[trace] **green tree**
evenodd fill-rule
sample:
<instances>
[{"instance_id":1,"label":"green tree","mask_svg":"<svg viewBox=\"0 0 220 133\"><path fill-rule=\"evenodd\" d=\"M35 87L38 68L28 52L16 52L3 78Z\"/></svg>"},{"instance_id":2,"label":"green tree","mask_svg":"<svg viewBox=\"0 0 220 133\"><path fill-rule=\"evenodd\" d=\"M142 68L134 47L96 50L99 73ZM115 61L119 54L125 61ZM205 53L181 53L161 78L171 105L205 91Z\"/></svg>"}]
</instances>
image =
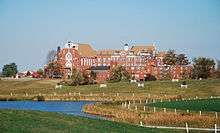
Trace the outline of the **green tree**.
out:
<instances>
[{"instance_id":1,"label":"green tree","mask_svg":"<svg viewBox=\"0 0 220 133\"><path fill-rule=\"evenodd\" d=\"M122 66L118 66L114 67L114 68L110 70L110 81L117 82L121 81L122 80L129 80L131 77L130 73L126 70L126 68Z\"/></svg>"},{"instance_id":2,"label":"green tree","mask_svg":"<svg viewBox=\"0 0 220 133\"><path fill-rule=\"evenodd\" d=\"M179 56L178 54L176 58L177 60L176 64L177 62L177 65L187 65L191 63L189 61L185 54L179 54Z\"/></svg>"},{"instance_id":3,"label":"green tree","mask_svg":"<svg viewBox=\"0 0 220 133\"><path fill-rule=\"evenodd\" d=\"M11 77L16 75L18 71L17 69L17 65L14 63L9 63L11 64L7 64L3 66L2 72L3 76L7 77Z\"/></svg>"},{"instance_id":4,"label":"green tree","mask_svg":"<svg viewBox=\"0 0 220 133\"><path fill-rule=\"evenodd\" d=\"M177 56L174 50L169 50L165 55L165 56L163 60L164 64L169 65L176 65L177 61Z\"/></svg>"},{"instance_id":5,"label":"green tree","mask_svg":"<svg viewBox=\"0 0 220 133\"><path fill-rule=\"evenodd\" d=\"M193 61L193 78L197 78L195 79L201 78L205 78L205 79L211 76L211 75L214 71L215 67L215 63L213 59L204 57L197 57L199 58L194 58Z\"/></svg>"}]
</instances>

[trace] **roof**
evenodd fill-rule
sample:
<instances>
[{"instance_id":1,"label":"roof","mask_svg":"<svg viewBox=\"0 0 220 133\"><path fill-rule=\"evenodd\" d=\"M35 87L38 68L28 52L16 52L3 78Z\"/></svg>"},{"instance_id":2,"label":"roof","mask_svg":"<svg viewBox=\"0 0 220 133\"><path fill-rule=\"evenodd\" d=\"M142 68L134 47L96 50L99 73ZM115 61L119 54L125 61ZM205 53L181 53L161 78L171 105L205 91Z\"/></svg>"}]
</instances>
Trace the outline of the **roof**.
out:
<instances>
[{"instance_id":1,"label":"roof","mask_svg":"<svg viewBox=\"0 0 220 133\"><path fill-rule=\"evenodd\" d=\"M97 53L97 55L112 55L117 51L119 50L98 50Z\"/></svg>"},{"instance_id":2,"label":"roof","mask_svg":"<svg viewBox=\"0 0 220 133\"><path fill-rule=\"evenodd\" d=\"M78 49L79 54L82 56L88 57L91 56L95 56L96 55L96 51L88 44L79 44Z\"/></svg>"},{"instance_id":3,"label":"roof","mask_svg":"<svg viewBox=\"0 0 220 133\"><path fill-rule=\"evenodd\" d=\"M135 45L137 46L132 46L130 50L131 50L132 52L133 50L136 55L137 53L142 51L143 52L151 52L156 50L155 46L151 45Z\"/></svg>"}]
</instances>

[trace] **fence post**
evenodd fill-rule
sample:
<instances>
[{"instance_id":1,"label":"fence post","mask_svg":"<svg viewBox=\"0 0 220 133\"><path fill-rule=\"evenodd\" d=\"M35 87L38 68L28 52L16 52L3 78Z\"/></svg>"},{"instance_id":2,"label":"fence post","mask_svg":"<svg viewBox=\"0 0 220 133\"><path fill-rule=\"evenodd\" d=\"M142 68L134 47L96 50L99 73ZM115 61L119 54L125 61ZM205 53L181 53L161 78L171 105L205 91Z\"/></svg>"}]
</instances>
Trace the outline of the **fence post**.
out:
<instances>
[{"instance_id":1,"label":"fence post","mask_svg":"<svg viewBox=\"0 0 220 133\"><path fill-rule=\"evenodd\" d=\"M215 124L215 133L217 133L217 124Z\"/></svg>"},{"instance_id":2,"label":"fence post","mask_svg":"<svg viewBox=\"0 0 220 133\"><path fill-rule=\"evenodd\" d=\"M175 115L177 112L176 107L175 109Z\"/></svg>"},{"instance_id":3,"label":"fence post","mask_svg":"<svg viewBox=\"0 0 220 133\"><path fill-rule=\"evenodd\" d=\"M140 99L140 105L142 103Z\"/></svg>"},{"instance_id":4,"label":"fence post","mask_svg":"<svg viewBox=\"0 0 220 133\"><path fill-rule=\"evenodd\" d=\"M125 109L127 107L127 103L126 102L124 103Z\"/></svg>"},{"instance_id":5,"label":"fence post","mask_svg":"<svg viewBox=\"0 0 220 133\"><path fill-rule=\"evenodd\" d=\"M80 92L78 93L79 95L80 97Z\"/></svg>"},{"instance_id":6,"label":"fence post","mask_svg":"<svg viewBox=\"0 0 220 133\"><path fill-rule=\"evenodd\" d=\"M164 108L164 113L166 113L166 108Z\"/></svg>"},{"instance_id":7,"label":"fence post","mask_svg":"<svg viewBox=\"0 0 220 133\"><path fill-rule=\"evenodd\" d=\"M133 96L134 98L134 94L133 92Z\"/></svg>"},{"instance_id":8,"label":"fence post","mask_svg":"<svg viewBox=\"0 0 220 133\"><path fill-rule=\"evenodd\" d=\"M129 110L130 108L130 104L129 103L127 107L128 107Z\"/></svg>"},{"instance_id":9,"label":"fence post","mask_svg":"<svg viewBox=\"0 0 220 133\"><path fill-rule=\"evenodd\" d=\"M189 133L188 123L186 123L186 132Z\"/></svg>"},{"instance_id":10,"label":"fence post","mask_svg":"<svg viewBox=\"0 0 220 133\"><path fill-rule=\"evenodd\" d=\"M154 108L154 114L156 112L156 108L154 106L153 110Z\"/></svg>"},{"instance_id":11,"label":"fence post","mask_svg":"<svg viewBox=\"0 0 220 133\"><path fill-rule=\"evenodd\" d=\"M90 92L90 96L93 96L92 92Z\"/></svg>"},{"instance_id":12,"label":"fence post","mask_svg":"<svg viewBox=\"0 0 220 133\"><path fill-rule=\"evenodd\" d=\"M117 93L117 96L119 96L119 93Z\"/></svg>"},{"instance_id":13,"label":"fence post","mask_svg":"<svg viewBox=\"0 0 220 133\"><path fill-rule=\"evenodd\" d=\"M137 111L137 106L135 106L135 110Z\"/></svg>"},{"instance_id":14,"label":"fence post","mask_svg":"<svg viewBox=\"0 0 220 133\"><path fill-rule=\"evenodd\" d=\"M75 91L74 93L74 97L76 95Z\"/></svg>"},{"instance_id":15,"label":"fence post","mask_svg":"<svg viewBox=\"0 0 220 133\"><path fill-rule=\"evenodd\" d=\"M146 101L146 105L148 103L148 99L146 99L145 103Z\"/></svg>"},{"instance_id":16,"label":"fence post","mask_svg":"<svg viewBox=\"0 0 220 133\"><path fill-rule=\"evenodd\" d=\"M144 110L145 112L146 108L144 105Z\"/></svg>"},{"instance_id":17,"label":"fence post","mask_svg":"<svg viewBox=\"0 0 220 133\"><path fill-rule=\"evenodd\" d=\"M189 113L189 110L187 108L187 113Z\"/></svg>"},{"instance_id":18,"label":"fence post","mask_svg":"<svg viewBox=\"0 0 220 133\"><path fill-rule=\"evenodd\" d=\"M135 104L135 100L133 100L133 104Z\"/></svg>"},{"instance_id":19,"label":"fence post","mask_svg":"<svg viewBox=\"0 0 220 133\"><path fill-rule=\"evenodd\" d=\"M163 102L162 98L160 102Z\"/></svg>"},{"instance_id":20,"label":"fence post","mask_svg":"<svg viewBox=\"0 0 220 133\"><path fill-rule=\"evenodd\" d=\"M202 112L200 110L199 113L200 117L202 114Z\"/></svg>"},{"instance_id":21,"label":"fence post","mask_svg":"<svg viewBox=\"0 0 220 133\"><path fill-rule=\"evenodd\" d=\"M128 102L129 106L131 103L129 100Z\"/></svg>"},{"instance_id":22,"label":"fence post","mask_svg":"<svg viewBox=\"0 0 220 133\"><path fill-rule=\"evenodd\" d=\"M215 114L216 119L218 119L218 113L216 111Z\"/></svg>"},{"instance_id":23,"label":"fence post","mask_svg":"<svg viewBox=\"0 0 220 133\"><path fill-rule=\"evenodd\" d=\"M153 99L153 103L155 103L155 99Z\"/></svg>"},{"instance_id":24,"label":"fence post","mask_svg":"<svg viewBox=\"0 0 220 133\"><path fill-rule=\"evenodd\" d=\"M104 92L103 91L102 95L105 96Z\"/></svg>"},{"instance_id":25,"label":"fence post","mask_svg":"<svg viewBox=\"0 0 220 133\"><path fill-rule=\"evenodd\" d=\"M143 126L143 124L141 120L140 122L140 126Z\"/></svg>"}]
</instances>

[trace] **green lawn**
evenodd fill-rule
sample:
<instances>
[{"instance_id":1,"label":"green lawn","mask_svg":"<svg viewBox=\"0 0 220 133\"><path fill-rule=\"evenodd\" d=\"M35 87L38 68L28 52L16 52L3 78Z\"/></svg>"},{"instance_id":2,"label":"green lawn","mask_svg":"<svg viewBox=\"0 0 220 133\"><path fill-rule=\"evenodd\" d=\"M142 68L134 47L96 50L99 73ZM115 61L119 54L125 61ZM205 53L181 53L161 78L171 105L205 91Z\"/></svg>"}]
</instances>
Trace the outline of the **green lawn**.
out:
<instances>
[{"instance_id":1,"label":"green lawn","mask_svg":"<svg viewBox=\"0 0 220 133\"><path fill-rule=\"evenodd\" d=\"M153 107L168 108L174 108L182 110L188 110L186 109L197 111L213 111L220 112L220 99L203 99L201 100L192 100L178 101L164 102L160 102L148 104L148 105Z\"/></svg>"},{"instance_id":2,"label":"green lawn","mask_svg":"<svg viewBox=\"0 0 220 133\"><path fill-rule=\"evenodd\" d=\"M71 133L69 132L84 133L82 132L89 133L122 133L126 132L127 133L149 132L154 133L163 132L165 133L176 132L178 131L170 130L153 129L141 127L128 124L108 121L85 118L68 115L67 115L56 113L47 112L35 111L1 110L0 111L0 132L3 133Z\"/></svg>"},{"instance_id":3,"label":"green lawn","mask_svg":"<svg viewBox=\"0 0 220 133\"><path fill-rule=\"evenodd\" d=\"M81 92L81 94L100 93L110 94L111 93L134 93L138 94L149 93L159 95L163 94L172 95L180 95L184 97L193 97L197 96L201 97L214 96L220 95L220 79L210 79L208 80L201 80L203 81L196 80L192 80L186 81L188 85L188 89L184 89L180 88L180 86L181 82L177 82L173 83L170 81L157 81L145 82L145 87L143 88L139 88L138 89L137 84L133 83L132 84L127 82L111 83L107 83L107 88L99 88L99 85L95 85L73 86L66 86L61 89L55 89L55 85L60 81L58 80L44 80L24 81L1 81L0 79L0 94L3 95L8 95L12 92L14 94L26 94L24 93L33 94L40 94L38 93L47 94L53 94L54 91L58 94L66 94L70 92Z\"/></svg>"}]
</instances>

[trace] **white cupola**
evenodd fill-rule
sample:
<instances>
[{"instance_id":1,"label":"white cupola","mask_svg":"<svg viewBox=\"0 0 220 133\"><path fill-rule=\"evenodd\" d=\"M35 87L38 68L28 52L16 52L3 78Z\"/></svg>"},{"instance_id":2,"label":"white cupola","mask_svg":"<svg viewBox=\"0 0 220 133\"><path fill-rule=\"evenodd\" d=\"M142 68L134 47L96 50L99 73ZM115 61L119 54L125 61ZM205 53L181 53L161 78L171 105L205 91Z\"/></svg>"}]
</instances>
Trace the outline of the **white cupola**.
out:
<instances>
[{"instance_id":1,"label":"white cupola","mask_svg":"<svg viewBox=\"0 0 220 133\"><path fill-rule=\"evenodd\" d=\"M73 48L77 50L78 50L78 44L71 41L69 41L65 44L65 48Z\"/></svg>"},{"instance_id":2,"label":"white cupola","mask_svg":"<svg viewBox=\"0 0 220 133\"><path fill-rule=\"evenodd\" d=\"M124 51L128 51L129 49L129 48L128 44L124 44Z\"/></svg>"}]
</instances>

